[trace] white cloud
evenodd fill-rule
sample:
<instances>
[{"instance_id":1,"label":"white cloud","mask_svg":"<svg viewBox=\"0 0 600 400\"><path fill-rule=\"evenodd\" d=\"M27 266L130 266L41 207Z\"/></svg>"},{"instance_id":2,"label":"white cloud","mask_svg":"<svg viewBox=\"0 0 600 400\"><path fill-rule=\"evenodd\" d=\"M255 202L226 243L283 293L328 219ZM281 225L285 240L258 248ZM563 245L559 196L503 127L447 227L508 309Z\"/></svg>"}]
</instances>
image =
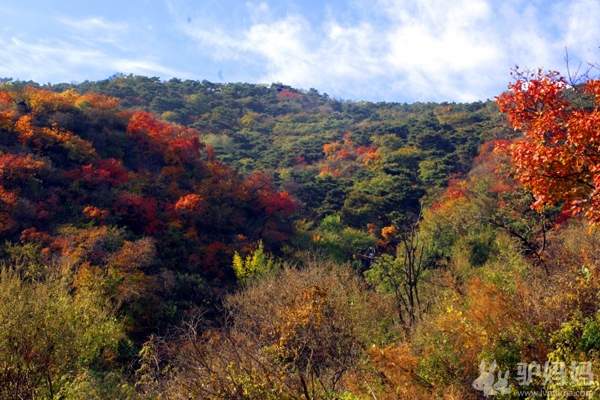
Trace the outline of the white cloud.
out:
<instances>
[{"instance_id":1,"label":"white cloud","mask_svg":"<svg viewBox=\"0 0 600 400\"><path fill-rule=\"evenodd\" d=\"M89 18L81 20L74 20L62 17L64 18L59 18L59 21L68 26L74 28L79 31L92 32L102 31L109 32L122 32L128 29L128 24L120 22L110 22L106 21L102 18L97 17Z\"/></svg>"},{"instance_id":2,"label":"white cloud","mask_svg":"<svg viewBox=\"0 0 600 400\"><path fill-rule=\"evenodd\" d=\"M567 16L566 21L566 29L564 41L567 48L573 49L573 52L579 53L582 59L589 62L598 59L598 48L600 45L600 24L597 22L600 21L600 3L595 0L584 0L572 3L566 11Z\"/></svg>"},{"instance_id":3,"label":"white cloud","mask_svg":"<svg viewBox=\"0 0 600 400\"><path fill-rule=\"evenodd\" d=\"M493 33L487 29L492 11L485 2L464 0L459 2L409 2L400 0L390 1L385 0L381 2L391 20L396 22L389 26L385 35L390 47L385 58L394 71L402 74L402 78L406 81L402 86L420 99L453 99L461 101L473 100L484 96L479 73L498 60L500 51L493 44Z\"/></svg>"},{"instance_id":4,"label":"white cloud","mask_svg":"<svg viewBox=\"0 0 600 400\"><path fill-rule=\"evenodd\" d=\"M342 82L367 79L369 74L380 74L385 72L377 53L377 31L369 23L362 23L356 26L345 27L335 21L326 22L316 33L306 19L299 15L289 15L284 18L269 23L257 22L245 30L233 33L228 32L223 28L204 21L192 26L187 25L182 28L216 59L221 60L231 59L252 64L260 64L264 67L261 75L254 80L266 82L280 81L300 87L338 88L341 93ZM260 7L264 19L269 19L264 3Z\"/></svg>"},{"instance_id":5,"label":"white cloud","mask_svg":"<svg viewBox=\"0 0 600 400\"><path fill-rule=\"evenodd\" d=\"M251 2L246 2L246 6L248 9L250 16L253 21L260 21L266 17L269 13L269 8L266 2L255 3Z\"/></svg>"},{"instance_id":6,"label":"white cloud","mask_svg":"<svg viewBox=\"0 0 600 400\"><path fill-rule=\"evenodd\" d=\"M164 78L189 76L189 74L164 66L158 55L160 51L154 51L151 35L144 29L125 22L111 21L101 17L82 18L78 19L61 16L56 18L47 18L45 29L52 31L52 35L45 35L45 39L38 38L33 39L22 33L15 34L8 31L0 35L0 76L12 77L16 79L44 82L66 82L90 79L103 79L117 72L145 75L160 76Z\"/></svg>"},{"instance_id":7,"label":"white cloud","mask_svg":"<svg viewBox=\"0 0 600 400\"><path fill-rule=\"evenodd\" d=\"M199 42L201 51L217 60L235 60L241 65L238 80L280 81L299 87L313 87L350 98L392 99L413 101L444 100L467 101L491 97L503 90L508 80L509 69L516 64L533 67L560 68L565 45L583 57L595 57L592 48L600 34L600 5L596 0L562 1L549 4L545 2L530 3L524 0L497 2L490 0L462 0L451 2L443 0L374 0L372 14L363 13L363 18L350 24L338 20L332 15L320 25L312 24L303 16L297 13L274 19L266 3L247 3L250 25L237 29L207 20L183 26L184 31ZM262 65L264 73L258 77L243 74L243 65ZM370 18L377 14L377 22Z\"/></svg>"},{"instance_id":8,"label":"white cloud","mask_svg":"<svg viewBox=\"0 0 600 400\"><path fill-rule=\"evenodd\" d=\"M42 41L34 43L27 42L17 38L12 38L8 40L0 40L0 58L2 62L0 66L0 76L24 80L33 80L39 82L69 82L74 80L97 79L103 79L117 72L130 73L143 75L182 76L181 72L164 67L151 58L121 57L111 55L97 48L88 48L63 41Z\"/></svg>"},{"instance_id":9,"label":"white cloud","mask_svg":"<svg viewBox=\"0 0 600 400\"><path fill-rule=\"evenodd\" d=\"M128 45L124 39L129 32L129 24L121 22L112 22L106 21L102 18L96 17L76 20L62 17L57 20L69 30L71 40L80 42L89 47L94 47L107 45L111 45L123 51L134 50Z\"/></svg>"},{"instance_id":10,"label":"white cloud","mask_svg":"<svg viewBox=\"0 0 600 400\"><path fill-rule=\"evenodd\" d=\"M131 73L135 75L152 76L159 76L165 78L163 79L174 77L180 78L185 76L186 74L182 72L165 66L151 58L145 59L136 59L114 58L108 61L111 69L112 70L122 72Z\"/></svg>"},{"instance_id":11,"label":"white cloud","mask_svg":"<svg viewBox=\"0 0 600 400\"><path fill-rule=\"evenodd\" d=\"M242 2L231 0L165 0L163 7L175 18L165 18L160 14L142 14L138 20L118 13L81 18L62 13L58 19L48 15L38 29L23 29L18 25L8 25L0 33L0 75L52 82L103 78L116 72L197 78L197 75L175 70L182 69L195 70L201 80L219 71L231 81L264 82L281 82L306 89L312 87L336 97L358 100L421 101L467 101L490 98L504 90L510 78L509 71L515 64L524 67L566 70L563 59L566 47L575 63L596 60L600 34L600 2L596 0L429 0L341 0L311 6L300 1L246 0ZM179 30L172 28L171 23L177 23Z\"/></svg>"}]
</instances>

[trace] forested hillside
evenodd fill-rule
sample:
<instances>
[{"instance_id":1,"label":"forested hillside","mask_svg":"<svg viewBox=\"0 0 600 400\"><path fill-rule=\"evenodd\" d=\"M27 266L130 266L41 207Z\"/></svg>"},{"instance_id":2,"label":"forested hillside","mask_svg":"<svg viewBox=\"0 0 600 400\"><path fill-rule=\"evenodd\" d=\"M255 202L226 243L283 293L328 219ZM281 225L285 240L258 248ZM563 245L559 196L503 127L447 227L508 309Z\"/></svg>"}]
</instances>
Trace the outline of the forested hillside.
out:
<instances>
[{"instance_id":1,"label":"forested hillside","mask_svg":"<svg viewBox=\"0 0 600 400\"><path fill-rule=\"evenodd\" d=\"M599 121L597 80L573 87L556 74L520 76L496 102L395 104L339 100L283 85L223 84L116 75L104 81L54 85L5 81L0 89L0 230L2 243L0 283L0 398L390 399L409 398L474 399L492 395L502 398L547 397L541 391L559 391L563 399L582 389L592 398L599 389L593 375L599 362L600 334L597 222ZM520 390L537 390L539 394L521 395Z\"/></svg>"},{"instance_id":2,"label":"forested hillside","mask_svg":"<svg viewBox=\"0 0 600 400\"><path fill-rule=\"evenodd\" d=\"M156 78L117 75L111 79L100 82L52 86L52 90L72 89L80 93L100 93L119 98L123 107L140 109L151 112L165 120L199 130L202 142L214 149L217 158L246 176L257 170L269 173L278 185L290 192L301 207L301 217L319 220L328 215L340 214L347 225L363 230L368 222L384 226L407 213L418 213L420 198L428 191L434 191L445 185L449 176L468 172L481 144L486 140L506 135L504 119L492 103L454 104L406 104L339 101L320 94L316 90L300 91L283 85L217 84L206 82L173 80L162 82Z\"/></svg>"}]
</instances>

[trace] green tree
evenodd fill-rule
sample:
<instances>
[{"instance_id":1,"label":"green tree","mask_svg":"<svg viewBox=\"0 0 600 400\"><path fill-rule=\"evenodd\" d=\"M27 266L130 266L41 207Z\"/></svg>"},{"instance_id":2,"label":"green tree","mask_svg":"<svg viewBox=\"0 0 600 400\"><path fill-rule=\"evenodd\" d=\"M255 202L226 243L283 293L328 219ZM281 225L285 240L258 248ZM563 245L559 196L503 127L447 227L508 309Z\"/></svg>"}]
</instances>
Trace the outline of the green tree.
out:
<instances>
[{"instance_id":1,"label":"green tree","mask_svg":"<svg viewBox=\"0 0 600 400\"><path fill-rule=\"evenodd\" d=\"M118 353L119 346L125 339L123 327L105 301L92 292L80 291L74 295L66 280L48 276L46 280L26 281L20 277L21 266L4 267L0 271L0 397L4 399L43 398L101 398L105 395L124 396L131 393L113 361Z\"/></svg>"}]
</instances>

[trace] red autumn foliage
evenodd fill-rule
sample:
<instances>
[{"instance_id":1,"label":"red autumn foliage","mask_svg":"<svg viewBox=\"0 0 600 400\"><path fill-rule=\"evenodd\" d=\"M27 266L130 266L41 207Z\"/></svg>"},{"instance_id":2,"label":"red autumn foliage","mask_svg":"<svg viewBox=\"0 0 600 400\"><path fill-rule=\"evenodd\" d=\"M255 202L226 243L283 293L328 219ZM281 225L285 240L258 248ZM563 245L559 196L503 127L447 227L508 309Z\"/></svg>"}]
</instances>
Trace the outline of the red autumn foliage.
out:
<instances>
[{"instance_id":1,"label":"red autumn foliage","mask_svg":"<svg viewBox=\"0 0 600 400\"><path fill-rule=\"evenodd\" d=\"M230 259L232 258L231 250L224 243L220 242L212 242L207 246L205 250L204 261L204 266L207 270L207 272L216 273L219 278L223 278L225 276L224 273L220 267L221 265L221 260L225 258Z\"/></svg>"},{"instance_id":2,"label":"red autumn foliage","mask_svg":"<svg viewBox=\"0 0 600 400\"><path fill-rule=\"evenodd\" d=\"M20 239L21 243L36 242L41 244L45 246L52 242L52 236L45 232L36 231L38 230L34 227L24 229L21 233Z\"/></svg>"},{"instance_id":3,"label":"red autumn foliage","mask_svg":"<svg viewBox=\"0 0 600 400\"><path fill-rule=\"evenodd\" d=\"M10 94L6 90L2 90L1 92L0 90L0 109L4 110L12 106L13 102L13 99Z\"/></svg>"},{"instance_id":4,"label":"red autumn foliage","mask_svg":"<svg viewBox=\"0 0 600 400\"><path fill-rule=\"evenodd\" d=\"M512 162L512 172L517 180L533 193L535 200L532 207L538 210L562 201L571 214L584 213L592 225L600 224L600 131L600 80L591 79L575 88L570 87L564 78L555 72L543 73L539 71L530 78L518 74L516 81L510 85L508 91L496 98L496 102L507 116L508 120L514 129L523 132L523 137L508 144L499 144L498 149L509 155ZM585 101L571 101L569 95L591 102L591 107L584 106Z\"/></svg>"},{"instance_id":5,"label":"red autumn foliage","mask_svg":"<svg viewBox=\"0 0 600 400\"><path fill-rule=\"evenodd\" d=\"M199 161L199 150L205 147L198 139L199 132L193 129L180 126L171 125L156 119L153 115L147 112L137 112L131 116L129 124L127 128L127 134L143 146L147 152L156 152L161 154L164 162L167 164L174 164L189 163L193 161Z\"/></svg>"},{"instance_id":6,"label":"red autumn foliage","mask_svg":"<svg viewBox=\"0 0 600 400\"><path fill-rule=\"evenodd\" d=\"M364 154L374 153L377 149L378 147L375 145L372 145L368 146L360 146L355 149L355 152L357 156Z\"/></svg>"},{"instance_id":7,"label":"red autumn foliage","mask_svg":"<svg viewBox=\"0 0 600 400\"><path fill-rule=\"evenodd\" d=\"M287 192L276 192L270 176L264 173L258 172L254 172L246 181L244 185L247 194L246 201L256 201L260 209L263 210L267 217L271 216L275 214L287 217L297 210L297 206Z\"/></svg>"},{"instance_id":8,"label":"red autumn foliage","mask_svg":"<svg viewBox=\"0 0 600 400\"><path fill-rule=\"evenodd\" d=\"M44 239L42 251L45 256L73 256L77 246L82 256L73 258L73 264L100 262L94 268L107 264L107 250L96 244L120 235L127 238L151 236L161 250L152 254L171 269L189 263L213 278L225 275L234 252L261 238L272 249L288 238L292 228L287 218L296 208L290 196L277 191L269 175L258 173L247 179L217 159L214 151L199 141L199 131L161 121L151 113L118 110L119 101L106 95L90 94L80 95L73 91L58 93L35 88L0 91L0 129L3 133L0 161L0 232L2 239L11 241ZM76 234L69 233L71 228L88 222L87 227ZM110 232L104 228L119 227ZM168 252L161 251L172 245ZM290 91L292 97L299 95Z\"/></svg>"},{"instance_id":9,"label":"red autumn foliage","mask_svg":"<svg viewBox=\"0 0 600 400\"><path fill-rule=\"evenodd\" d=\"M51 220L56 214L62 210L62 206L61 202L60 197L54 194L47 199L35 203L36 213L36 217L41 220Z\"/></svg>"},{"instance_id":10,"label":"red autumn foliage","mask_svg":"<svg viewBox=\"0 0 600 400\"><path fill-rule=\"evenodd\" d=\"M157 199L139 196L131 193L123 193L116 197L113 207L114 212L128 222L133 229L137 228L142 230L147 234L153 234L157 232L159 223L156 217L157 209Z\"/></svg>"},{"instance_id":11,"label":"red autumn foliage","mask_svg":"<svg viewBox=\"0 0 600 400\"><path fill-rule=\"evenodd\" d=\"M89 164L75 170L67 172L65 175L69 178L75 180L81 180L85 183L93 186L97 186L103 184L107 184L111 186L117 186L129 181L129 177L123 166L122 162L112 158L105 160L101 160L93 164Z\"/></svg>"},{"instance_id":12,"label":"red autumn foliage","mask_svg":"<svg viewBox=\"0 0 600 400\"><path fill-rule=\"evenodd\" d=\"M261 198L261 204L264 208L266 216L270 216L276 213L286 217L290 215L297 210L297 205L293 201L290 195L286 192L280 192L278 193L271 193Z\"/></svg>"},{"instance_id":13,"label":"red autumn foliage","mask_svg":"<svg viewBox=\"0 0 600 400\"><path fill-rule=\"evenodd\" d=\"M200 149L204 148L204 144L200 142L197 136L186 138L176 138L169 143L165 157L165 161L172 164L181 163L188 163L192 160L197 159Z\"/></svg>"},{"instance_id":14,"label":"red autumn foliage","mask_svg":"<svg viewBox=\"0 0 600 400\"><path fill-rule=\"evenodd\" d=\"M346 160L351 158L352 156L352 154L347 150L345 149L341 149L335 153L335 157L334 158L338 160Z\"/></svg>"},{"instance_id":15,"label":"red autumn foliage","mask_svg":"<svg viewBox=\"0 0 600 400\"><path fill-rule=\"evenodd\" d=\"M293 99L301 97L301 96L299 93L293 92L286 88L284 89L282 89L281 92L278 93L277 96L280 100L287 99Z\"/></svg>"},{"instance_id":16,"label":"red autumn foliage","mask_svg":"<svg viewBox=\"0 0 600 400\"><path fill-rule=\"evenodd\" d=\"M296 159L296 165L308 165L308 164L304 156L298 156Z\"/></svg>"},{"instance_id":17,"label":"red autumn foliage","mask_svg":"<svg viewBox=\"0 0 600 400\"><path fill-rule=\"evenodd\" d=\"M36 160L31 155L5 154L0 157L0 183L3 185L16 185L31 178L45 166L45 162Z\"/></svg>"}]
</instances>

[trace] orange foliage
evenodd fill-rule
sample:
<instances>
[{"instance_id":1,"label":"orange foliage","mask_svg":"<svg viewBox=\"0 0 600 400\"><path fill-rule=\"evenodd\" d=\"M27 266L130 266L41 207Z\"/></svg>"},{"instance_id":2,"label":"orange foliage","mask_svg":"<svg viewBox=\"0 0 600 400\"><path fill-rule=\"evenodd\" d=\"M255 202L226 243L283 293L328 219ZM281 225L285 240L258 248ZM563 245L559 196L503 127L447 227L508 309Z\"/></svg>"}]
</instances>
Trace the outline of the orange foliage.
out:
<instances>
[{"instance_id":1,"label":"orange foliage","mask_svg":"<svg viewBox=\"0 0 600 400\"><path fill-rule=\"evenodd\" d=\"M11 130L13 126L13 120L15 115L14 111L10 111L8 112L0 112L0 129L7 130Z\"/></svg>"},{"instance_id":2,"label":"orange foliage","mask_svg":"<svg viewBox=\"0 0 600 400\"><path fill-rule=\"evenodd\" d=\"M148 267L154 258L155 254L155 245L153 239L145 237L134 242L125 241L121 249L115 254L111 256L109 261L112 266L117 268L122 271L132 271L141 268Z\"/></svg>"},{"instance_id":3,"label":"orange foliage","mask_svg":"<svg viewBox=\"0 0 600 400\"><path fill-rule=\"evenodd\" d=\"M381 233L381 234L385 240L389 241L395 238L395 237L398 233L398 230L393 226L387 226L382 228Z\"/></svg>"},{"instance_id":4,"label":"orange foliage","mask_svg":"<svg viewBox=\"0 0 600 400\"><path fill-rule=\"evenodd\" d=\"M34 135L33 128L31 124L31 119L32 119L30 115L24 115L19 118L15 124L15 130L19 135L19 139L22 144L26 145L29 141Z\"/></svg>"},{"instance_id":5,"label":"orange foliage","mask_svg":"<svg viewBox=\"0 0 600 400\"><path fill-rule=\"evenodd\" d=\"M372 145L368 146L360 146L357 148L355 150L356 155L359 156L364 154L368 154L373 153L377 150L377 146L375 145Z\"/></svg>"},{"instance_id":6,"label":"orange foliage","mask_svg":"<svg viewBox=\"0 0 600 400\"><path fill-rule=\"evenodd\" d=\"M127 130L127 134L133 138L146 148L147 151L160 152L163 156L164 162L168 164L178 164L198 159L199 155L198 151L205 146L198 140L198 133L196 130L168 124L158 120L151 114L147 112L138 112L132 115Z\"/></svg>"},{"instance_id":7,"label":"orange foliage","mask_svg":"<svg viewBox=\"0 0 600 400\"><path fill-rule=\"evenodd\" d=\"M295 361L301 356L302 348L298 348L297 340L302 331L311 330L318 330L324 319L324 307L326 304L329 293L327 288L313 286L305 289L295 298L293 303L286 305L284 309L279 310L278 320L273 327L274 333L278 340L273 346L274 350L284 359L290 359Z\"/></svg>"},{"instance_id":8,"label":"orange foliage","mask_svg":"<svg viewBox=\"0 0 600 400\"><path fill-rule=\"evenodd\" d=\"M351 158L352 156L352 155L349 151L345 149L342 149L335 153L335 159L342 160L346 160Z\"/></svg>"},{"instance_id":9,"label":"orange foliage","mask_svg":"<svg viewBox=\"0 0 600 400\"><path fill-rule=\"evenodd\" d=\"M448 199L451 200L456 199L460 199L465 197L468 190L466 187L466 181L454 178L449 181L447 189L445 193Z\"/></svg>"},{"instance_id":10,"label":"orange foliage","mask_svg":"<svg viewBox=\"0 0 600 400\"><path fill-rule=\"evenodd\" d=\"M10 109L13 103L13 99L9 92L5 90L1 90L0 93L0 110L5 110Z\"/></svg>"},{"instance_id":11,"label":"orange foliage","mask_svg":"<svg viewBox=\"0 0 600 400\"><path fill-rule=\"evenodd\" d=\"M5 189L4 187L0 186L0 202L1 206L0 207L1 209L5 209L7 207L11 208L12 206L16 205L17 201L18 198L16 194Z\"/></svg>"},{"instance_id":12,"label":"orange foliage","mask_svg":"<svg viewBox=\"0 0 600 400\"><path fill-rule=\"evenodd\" d=\"M31 227L22 231L20 238L21 243L34 242L40 243L45 246L52 242L52 236L45 232L39 232L35 227Z\"/></svg>"},{"instance_id":13,"label":"orange foliage","mask_svg":"<svg viewBox=\"0 0 600 400\"><path fill-rule=\"evenodd\" d=\"M355 156L353 148L353 142L346 139L343 146L338 141L329 143L323 145L323 151L327 157L329 161L338 160L347 160L352 158Z\"/></svg>"},{"instance_id":14,"label":"orange foliage","mask_svg":"<svg viewBox=\"0 0 600 400\"><path fill-rule=\"evenodd\" d=\"M154 117L151 113L145 112L137 112L131 116L129 124L127 128L127 134L136 139L147 144L149 138L154 139L159 143L164 144L166 138L175 138L176 136L174 126L167 124L156 119Z\"/></svg>"},{"instance_id":15,"label":"orange foliage","mask_svg":"<svg viewBox=\"0 0 600 400\"><path fill-rule=\"evenodd\" d=\"M203 203L204 201L200 195L196 194L191 194L180 197L175 205L175 209L180 213L190 213L194 214L199 213L203 211Z\"/></svg>"},{"instance_id":16,"label":"orange foliage","mask_svg":"<svg viewBox=\"0 0 600 400\"><path fill-rule=\"evenodd\" d=\"M83 101L87 102L97 109L104 110L109 110L114 109L120 106L120 103L119 99L115 98L102 94L91 93L87 93L82 96L75 105L80 105Z\"/></svg>"},{"instance_id":17,"label":"orange foliage","mask_svg":"<svg viewBox=\"0 0 600 400\"><path fill-rule=\"evenodd\" d=\"M368 350L367 353L371 358L371 363L378 368L385 377L386 383L392 386L396 393L401 393L408 398L416 398L420 394L421 396L428 392L423 387L419 387L419 384L423 385L428 388L424 380L419 381L418 370L418 364L419 358L411 354L411 352L407 344L403 344L398 347L394 347L390 346L383 349L377 346Z\"/></svg>"},{"instance_id":18,"label":"orange foliage","mask_svg":"<svg viewBox=\"0 0 600 400\"><path fill-rule=\"evenodd\" d=\"M49 246L51 250L56 252L70 260L73 265L77 265L86 263L100 265L104 264L105 260L109 253L107 242L118 233L115 230L105 226L100 227L82 230L71 228L66 229L60 232L60 236L56 237Z\"/></svg>"},{"instance_id":19,"label":"orange foliage","mask_svg":"<svg viewBox=\"0 0 600 400\"><path fill-rule=\"evenodd\" d=\"M173 164L178 163L190 162L192 160L197 159L200 149L204 148L204 144L200 143L197 135L189 138L177 138L169 142L169 146L165 155L165 162ZM195 134L194 130L190 130L186 134Z\"/></svg>"},{"instance_id":20,"label":"orange foliage","mask_svg":"<svg viewBox=\"0 0 600 400\"><path fill-rule=\"evenodd\" d=\"M362 166L368 166L374 164L382 158L379 155L374 152L369 152L368 154L367 152L363 158Z\"/></svg>"},{"instance_id":21,"label":"orange foliage","mask_svg":"<svg viewBox=\"0 0 600 400\"><path fill-rule=\"evenodd\" d=\"M338 142L332 142L323 145L323 151L326 156L329 157L333 156L341 147L341 144Z\"/></svg>"},{"instance_id":22,"label":"orange foliage","mask_svg":"<svg viewBox=\"0 0 600 400\"><path fill-rule=\"evenodd\" d=\"M120 232L113 228L101 227L88 229L80 230L70 228L63 232L61 237L57 238L47 247L43 249L42 253L49 256L54 250L67 258L76 269L72 285L77 291L84 288L102 293L117 306L132 305L140 299L145 299L143 308L135 310L139 325L152 320L152 313L157 305L156 293L160 290L156 277L147 274L142 270L148 267L154 261L155 253L155 246L152 238L143 238L133 242L120 240Z\"/></svg>"},{"instance_id":23,"label":"orange foliage","mask_svg":"<svg viewBox=\"0 0 600 400\"><path fill-rule=\"evenodd\" d=\"M101 221L107 219L108 215L108 211L99 208L94 206L86 206L83 211L84 215L89 218L94 220Z\"/></svg>"},{"instance_id":24,"label":"orange foliage","mask_svg":"<svg viewBox=\"0 0 600 400\"><path fill-rule=\"evenodd\" d=\"M12 128L15 115L15 111L13 109L13 103L12 98L7 91L0 91L0 129L9 130Z\"/></svg>"},{"instance_id":25,"label":"orange foliage","mask_svg":"<svg viewBox=\"0 0 600 400\"><path fill-rule=\"evenodd\" d=\"M562 201L573 214L583 212L592 224L600 224L600 154L597 150L600 146L600 80L589 80L576 88L580 96L589 97L594 103L594 108L586 108L569 100L566 95L572 91L564 78L554 71L542 74L541 70L530 79L520 77L510 85L508 91L496 98L496 102L507 116L510 123L515 129L523 132L523 138L508 144L501 144L497 147L509 155L513 163L512 170L516 179L533 192L536 202L531 206L539 210L546 206L550 206Z\"/></svg>"},{"instance_id":26,"label":"orange foliage","mask_svg":"<svg viewBox=\"0 0 600 400\"><path fill-rule=\"evenodd\" d=\"M59 94L58 93L50 91L29 86L24 89L24 94L30 107L31 107L34 113L45 114L58 111L67 111L73 107L75 103L80 97L75 91L71 89Z\"/></svg>"},{"instance_id":27,"label":"orange foliage","mask_svg":"<svg viewBox=\"0 0 600 400\"><path fill-rule=\"evenodd\" d=\"M75 161L84 162L88 160L97 158L98 156L91 143L72 133L64 130L54 123L51 128L44 127L40 127L32 125L32 119L31 115L24 115L18 119L14 126L15 130L19 135L19 141L25 146L31 146L39 153L46 149L59 145L65 148L69 151L69 158Z\"/></svg>"},{"instance_id":28,"label":"orange foliage","mask_svg":"<svg viewBox=\"0 0 600 400\"><path fill-rule=\"evenodd\" d=\"M338 178L342 175L341 174L340 170L337 168L331 168L330 166L326 165L322 165L321 168L321 172L320 170L319 176L324 176L331 175L334 177Z\"/></svg>"},{"instance_id":29,"label":"orange foliage","mask_svg":"<svg viewBox=\"0 0 600 400\"><path fill-rule=\"evenodd\" d=\"M45 166L45 162L36 160L30 155L5 154L0 157L0 183L3 185L16 185L31 178Z\"/></svg>"}]
</instances>

